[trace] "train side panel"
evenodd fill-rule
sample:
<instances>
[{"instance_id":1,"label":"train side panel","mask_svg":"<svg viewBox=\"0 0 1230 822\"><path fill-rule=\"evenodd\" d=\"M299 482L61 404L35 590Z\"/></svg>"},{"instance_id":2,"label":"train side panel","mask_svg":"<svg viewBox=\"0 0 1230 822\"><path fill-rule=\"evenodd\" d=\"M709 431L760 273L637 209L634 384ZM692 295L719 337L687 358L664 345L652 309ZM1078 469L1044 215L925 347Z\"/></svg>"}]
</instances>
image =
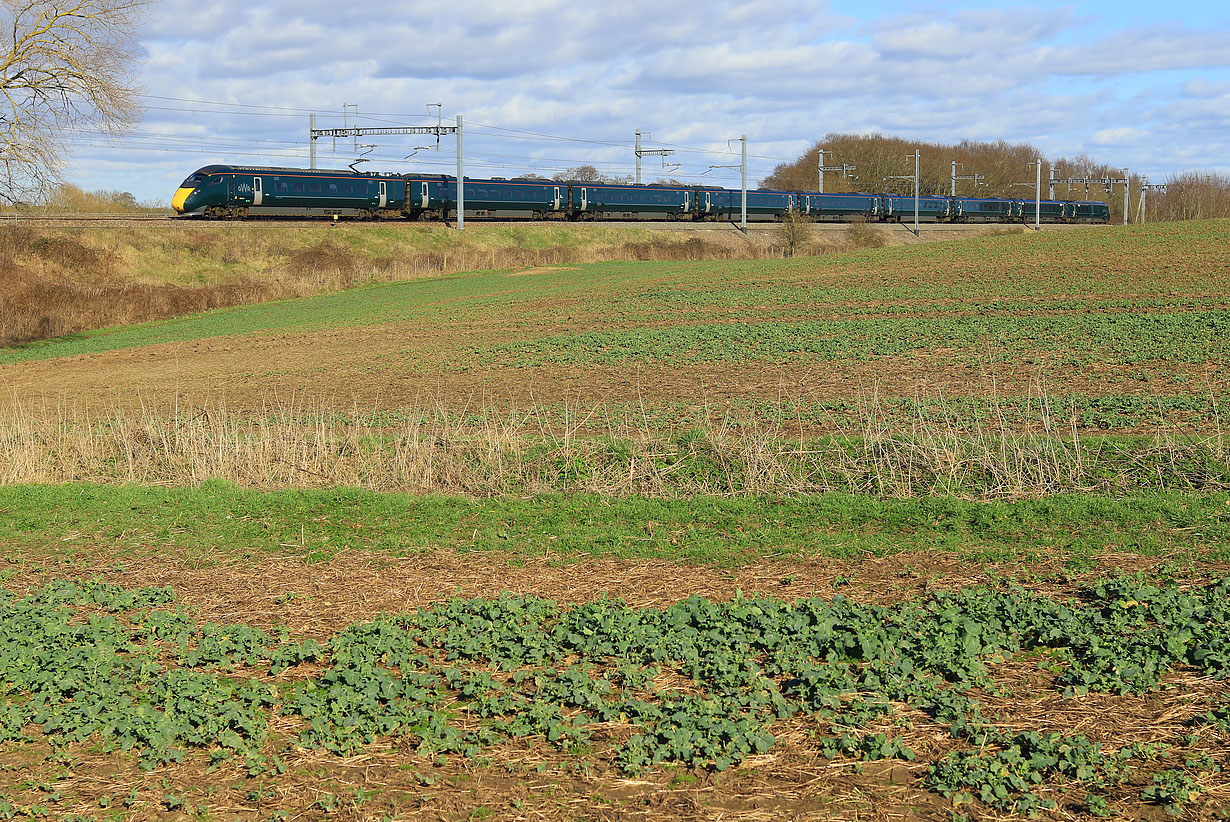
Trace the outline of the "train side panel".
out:
<instances>
[{"instance_id":1,"label":"train side panel","mask_svg":"<svg viewBox=\"0 0 1230 822\"><path fill-rule=\"evenodd\" d=\"M920 222L937 222L949 219L954 213L954 204L950 197L920 196L918 200L918 218ZM915 213L915 198L911 196L885 195L882 199L882 218L888 220L902 222L913 221Z\"/></svg>"},{"instance_id":2,"label":"train side panel","mask_svg":"<svg viewBox=\"0 0 1230 822\"><path fill-rule=\"evenodd\" d=\"M566 213L568 198L567 184L550 181L505 181L467 178L465 182L464 201L466 216L484 217L538 219L563 218ZM457 202L456 178L448 178L446 196L447 208L455 214Z\"/></svg>"},{"instance_id":3,"label":"train side panel","mask_svg":"<svg viewBox=\"0 0 1230 822\"><path fill-rule=\"evenodd\" d=\"M694 208L694 194L690 188L667 186L644 186L578 182L573 182L572 187L572 215L578 219L676 220L691 216Z\"/></svg>"},{"instance_id":4,"label":"train side panel","mask_svg":"<svg viewBox=\"0 0 1230 822\"><path fill-rule=\"evenodd\" d=\"M1001 198L957 198L956 202L959 213L959 219L966 222L1004 222L1014 220L1014 204L1012 200Z\"/></svg>"},{"instance_id":5,"label":"train side panel","mask_svg":"<svg viewBox=\"0 0 1230 822\"><path fill-rule=\"evenodd\" d=\"M1053 223L1062 222L1065 218L1065 212L1064 203L1060 201L1042 200L1039 204L1034 200L1018 200L1016 207L1016 216L1023 221L1031 223L1036 221L1035 213L1040 216L1036 219L1041 222Z\"/></svg>"},{"instance_id":6,"label":"train side panel","mask_svg":"<svg viewBox=\"0 0 1230 822\"><path fill-rule=\"evenodd\" d=\"M880 209L880 198L874 195L864 194L838 194L800 193L798 197L798 209L801 214L817 220L839 220L862 217L870 219L878 216Z\"/></svg>"}]
</instances>

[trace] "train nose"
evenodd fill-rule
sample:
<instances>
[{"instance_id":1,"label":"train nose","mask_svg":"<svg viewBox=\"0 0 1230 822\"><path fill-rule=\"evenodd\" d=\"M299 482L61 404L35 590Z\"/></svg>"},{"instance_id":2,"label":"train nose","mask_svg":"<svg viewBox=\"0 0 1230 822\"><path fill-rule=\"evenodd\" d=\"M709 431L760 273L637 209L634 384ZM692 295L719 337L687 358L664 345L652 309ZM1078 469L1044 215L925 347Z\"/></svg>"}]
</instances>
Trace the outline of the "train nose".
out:
<instances>
[{"instance_id":1,"label":"train nose","mask_svg":"<svg viewBox=\"0 0 1230 822\"><path fill-rule=\"evenodd\" d=\"M178 213L184 213L186 200L195 190L195 188L181 187L176 192L172 200L172 207Z\"/></svg>"}]
</instances>

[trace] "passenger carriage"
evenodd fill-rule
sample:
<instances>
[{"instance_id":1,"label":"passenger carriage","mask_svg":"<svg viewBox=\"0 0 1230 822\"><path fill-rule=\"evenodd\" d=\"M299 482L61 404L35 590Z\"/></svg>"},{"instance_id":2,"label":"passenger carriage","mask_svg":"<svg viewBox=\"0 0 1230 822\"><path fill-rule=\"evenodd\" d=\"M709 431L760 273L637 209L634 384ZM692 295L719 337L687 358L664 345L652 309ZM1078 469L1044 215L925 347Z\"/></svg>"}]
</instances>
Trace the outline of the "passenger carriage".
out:
<instances>
[{"instance_id":1,"label":"passenger carriage","mask_svg":"<svg viewBox=\"0 0 1230 822\"><path fill-rule=\"evenodd\" d=\"M964 222L1005 222L1014 219L1014 201L1006 198L956 198L957 219Z\"/></svg>"},{"instance_id":2,"label":"passenger carriage","mask_svg":"<svg viewBox=\"0 0 1230 822\"><path fill-rule=\"evenodd\" d=\"M341 215L367 218L400 216L405 202L405 181L397 175L356 173L351 171L210 165L196 171L183 182L173 198L173 206L180 214L224 218L242 218L252 215L277 216L318 216Z\"/></svg>"},{"instance_id":3,"label":"passenger carriage","mask_svg":"<svg viewBox=\"0 0 1230 822\"><path fill-rule=\"evenodd\" d=\"M955 206L952 198L932 196L920 196L918 200L917 213L920 222L937 222L953 218L955 214ZM890 221L904 222L912 220L915 214L915 198L911 196L883 195L881 199L881 216L883 220Z\"/></svg>"},{"instance_id":4,"label":"passenger carriage","mask_svg":"<svg viewBox=\"0 0 1230 822\"><path fill-rule=\"evenodd\" d=\"M698 205L695 216L699 219L738 220L742 216L742 192L738 190L720 189L696 189ZM758 221L783 220L787 214L796 209L796 195L792 192L765 190L747 190L747 216L749 220Z\"/></svg>"},{"instance_id":5,"label":"passenger carriage","mask_svg":"<svg viewBox=\"0 0 1230 822\"><path fill-rule=\"evenodd\" d=\"M1019 200L1015 202L1015 209L1014 216L1022 222L1033 222L1037 221L1052 223L1063 222L1067 216L1064 201L1043 200L1039 202L1032 200ZM1035 216L1036 209L1039 216Z\"/></svg>"},{"instance_id":6,"label":"passenger carriage","mask_svg":"<svg viewBox=\"0 0 1230 822\"><path fill-rule=\"evenodd\" d=\"M694 191L687 187L655 185L629 185L583 182L574 182L570 184L572 194L571 213L575 219L677 220L691 218L694 208Z\"/></svg>"},{"instance_id":7,"label":"passenger carriage","mask_svg":"<svg viewBox=\"0 0 1230 822\"><path fill-rule=\"evenodd\" d=\"M881 198L875 195L865 194L842 194L802 193L798 196L798 213L816 220L844 220L859 217L873 219L879 215L881 208Z\"/></svg>"}]
</instances>

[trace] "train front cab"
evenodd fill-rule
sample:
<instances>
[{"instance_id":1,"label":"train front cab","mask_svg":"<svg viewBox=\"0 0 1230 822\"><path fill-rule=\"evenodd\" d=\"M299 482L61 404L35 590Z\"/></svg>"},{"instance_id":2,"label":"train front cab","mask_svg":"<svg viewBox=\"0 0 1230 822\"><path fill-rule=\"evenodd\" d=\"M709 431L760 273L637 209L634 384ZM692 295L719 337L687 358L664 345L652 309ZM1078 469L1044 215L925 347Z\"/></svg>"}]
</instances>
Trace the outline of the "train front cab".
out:
<instances>
[{"instance_id":1,"label":"train front cab","mask_svg":"<svg viewBox=\"0 0 1230 822\"><path fill-rule=\"evenodd\" d=\"M181 216L191 216L205 213L208 208L225 205L228 194L225 172L230 172L232 167L214 164L200 168L187 177L179 186L172 199L172 207Z\"/></svg>"},{"instance_id":2,"label":"train front cab","mask_svg":"<svg viewBox=\"0 0 1230 822\"><path fill-rule=\"evenodd\" d=\"M198 170L186 178L177 189L172 199L172 207L178 214L185 214L188 210L186 204L189 197L195 192L199 185L207 179L208 175L204 170Z\"/></svg>"}]
</instances>

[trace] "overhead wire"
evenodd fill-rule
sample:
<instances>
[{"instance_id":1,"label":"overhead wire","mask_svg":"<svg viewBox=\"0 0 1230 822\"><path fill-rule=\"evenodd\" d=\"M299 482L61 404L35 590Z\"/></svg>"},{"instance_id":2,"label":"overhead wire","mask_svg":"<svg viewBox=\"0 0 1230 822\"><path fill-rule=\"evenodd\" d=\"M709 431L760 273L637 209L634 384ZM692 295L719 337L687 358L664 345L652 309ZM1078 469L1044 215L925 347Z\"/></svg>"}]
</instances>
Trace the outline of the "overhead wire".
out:
<instances>
[{"instance_id":1,"label":"overhead wire","mask_svg":"<svg viewBox=\"0 0 1230 822\"><path fill-rule=\"evenodd\" d=\"M629 147L636 143L632 140L600 140L558 135L479 122L467 123L467 131L474 129L489 129L496 132L525 139L534 139L600 145L612 147ZM295 112L281 116L298 116L303 114L322 113L317 109L306 109L294 107L225 102L155 95L140 95L146 99L154 99L203 105L226 106L236 108L259 109L272 112ZM380 118L417 119L437 119L439 115L378 112L355 112L352 116L397 124ZM727 154L733 151L657 141L647 141L645 144L704 154ZM158 110L187 111L194 113L214 113L247 114L252 112L219 112L191 109L150 107ZM749 153L749 157L777 161L792 161L798 158ZM728 142L736 142L738 138L732 138Z\"/></svg>"},{"instance_id":2,"label":"overhead wire","mask_svg":"<svg viewBox=\"0 0 1230 822\"><path fill-rule=\"evenodd\" d=\"M207 135L173 134L142 130L117 138L77 131L69 142L82 149L191 154L214 153L231 157L267 158L285 161L301 161L308 151L301 141L274 138L250 139L213 134ZM473 170L540 173L567 172L581 166L592 166L613 177L631 177L631 163L585 157L565 157L470 150L466 155L466 166ZM209 109L180 106L147 106L150 110L227 116L298 117L320 111L294 107L206 100L158 95L142 95L145 99L217 107ZM592 145L610 149L632 148L634 141L588 139L527 130L474 121L465 128L468 135L567 144ZM412 168L440 168L447 172L455 162L455 155L442 145L438 156L404 154L403 150L385 146L367 156L366 160ZM651 169L648 176L707 182L737 178L738 170L702 163L683 162L661 170ZM437 114L351 112L356 122L365 121L400 127L407 120L448 122ZM668 147L690 154L725 157L735 154L734 148L708 148L648 140L642 145ZM749 153L748 160L788 161L792 159ZM748 174L762 178L772 172L749 163ZM353 157L326 152L331 162L349 164Z\"/></svg>"}]
</instances>

